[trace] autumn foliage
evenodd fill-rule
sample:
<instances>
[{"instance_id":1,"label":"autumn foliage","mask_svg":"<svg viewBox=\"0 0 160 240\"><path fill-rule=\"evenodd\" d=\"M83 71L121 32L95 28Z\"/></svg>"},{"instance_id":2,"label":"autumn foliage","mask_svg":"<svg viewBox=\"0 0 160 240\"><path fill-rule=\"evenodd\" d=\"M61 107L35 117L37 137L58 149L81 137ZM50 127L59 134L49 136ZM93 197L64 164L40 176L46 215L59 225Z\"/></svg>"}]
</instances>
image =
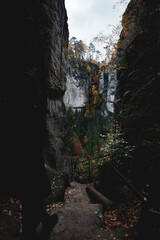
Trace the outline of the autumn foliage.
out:
<instances>
[{"instance_id":1,"label":"autumn foliage","mask_svg":"<svg viewBox=\"0 0 160 240\"><path fill-rule=\"evenodd\" d=\"M72 138L72 136L70 140L71 146L72 144L74 148L74 152L75 154L77 159L79 159L83 152L82 144L78 141L77 140L76 138Z\"/></svg>"}]
</instances>

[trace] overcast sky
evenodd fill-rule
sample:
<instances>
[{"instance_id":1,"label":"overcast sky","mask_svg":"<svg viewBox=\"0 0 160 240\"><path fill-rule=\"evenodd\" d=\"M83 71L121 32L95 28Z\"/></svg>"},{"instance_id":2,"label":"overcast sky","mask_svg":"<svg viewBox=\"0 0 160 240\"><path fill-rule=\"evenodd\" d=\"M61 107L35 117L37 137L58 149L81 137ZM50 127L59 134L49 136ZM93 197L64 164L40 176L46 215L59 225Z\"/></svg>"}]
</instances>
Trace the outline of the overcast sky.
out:
<instances>
[{"instance_id":1,"label":"overcast sky","mask_svg":"<svg viewBox=\"0 0 160 240\"><path fill-rule=\"evenodd\" d=\"M114 25L118 24L121 21L123 12L125 11L127 5L123 3L124 4L117 4L115 9L114 6L117 1L121 1L119 0L65 0L66 7L68 15L69 32L69 36L70 38L74 36L75 37L79 40L83 40L84 42L88 44L92 39L94 37L100 32L102 32L106 34L111 31L111 27L107 28L108 24ZM129 1L130 0L126 0L128 4Z\"/></svg>"}]
</instances>

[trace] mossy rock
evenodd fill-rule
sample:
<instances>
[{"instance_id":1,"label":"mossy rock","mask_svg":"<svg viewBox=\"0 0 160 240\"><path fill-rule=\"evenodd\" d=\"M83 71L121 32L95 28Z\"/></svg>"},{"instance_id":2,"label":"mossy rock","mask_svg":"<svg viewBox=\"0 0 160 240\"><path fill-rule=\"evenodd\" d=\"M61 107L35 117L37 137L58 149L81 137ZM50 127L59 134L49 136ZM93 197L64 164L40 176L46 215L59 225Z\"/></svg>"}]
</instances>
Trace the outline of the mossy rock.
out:
<instances>
[{"instance_id":1,"label":"mossy rock","mask_svg":"<svg viewBox=\"0 0 160 240\"><path fill-rule=\"evenodd\" d=\"M51 184L51 193L45 200L46 206L47 204L56 203L60 201L64 201L65 191L67 187L69 187L70 183L69 185L68 175L64 173L48 167L46 168L46 172Z\"/></svg>"}]
</instances>

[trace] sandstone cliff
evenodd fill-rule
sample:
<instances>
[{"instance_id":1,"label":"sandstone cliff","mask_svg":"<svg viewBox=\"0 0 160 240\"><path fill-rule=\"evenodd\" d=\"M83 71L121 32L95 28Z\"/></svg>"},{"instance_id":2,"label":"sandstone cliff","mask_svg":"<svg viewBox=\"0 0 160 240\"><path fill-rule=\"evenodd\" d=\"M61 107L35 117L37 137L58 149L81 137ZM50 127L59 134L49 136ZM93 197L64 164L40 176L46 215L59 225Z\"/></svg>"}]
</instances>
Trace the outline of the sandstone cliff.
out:
<instances>
[{"instance_id":1,"label":"sandstone cliff","mask_svg":"<svg viewBox=\"0 0 160 240\"><path fill-rule=\"evenodd\" d=\"M84 75L85 69L85 68L80 69L74 66L74 67L70 64L68 64L67 78L66 87L67 88L65 94L63 98L66 108L67 108L71 107L74 111L75 109L79 110L85 107L87 103L89 103L90 99L92 86L94 82L93 78L92 77L93 74L88 73ZM115 69L110 70L106 67L99 75L98 85L99 95L101 97L102 101L101 108L101 112L102 116L107 117L109 113L113 113L114 111L114 102L115 94L117 83L117 73ZM92 67L94 67L98 72L98 65L93 64ZM84 61L84 64L88 63L86 62Z\"/></svg>"},{"instance_id":2,"label":"sandstone cliff","mask_svg":"<svg viewBox=\"0 0 160 240\"><path fill-rule=\"evenodd\" d=\"M82 77L81 75L81 71L78 68L70 66L72 65L70 64L68 64L67 78L66 87L67 88L63 99L64 99L64 101L66 108L68 108L70 107L75 110L76 109L80 109L84 107L89 100L89 96L91 89L91 77L92 76L88 75Z\"/></svg>"},{"instance_id":3,"label":"sandstone cliff","mask_svg":"<svg viewBox=\"0 0 160 240\"><path fill-rule=\"evenodd\" d=\"M135 145L134 159L127 165L133 168L137 171L132 172L132 176L137 183L154 182L154 185L158 178L160 167L159 160L160 154L159 137L160 133L159 128L160 130L160 110L159 103L160 99L159 95L160 89L160 6L159 1L137 0L132 0L129 4L124 14L122 23L123 27L119 42L119 62L121 70L118 73L118 85L116 99L116 111L122 128L125 133L125 137L130 144Z\"/></svg>"},{"instance_id":4,"label":"sandstone cliff","mask_svg":"<svg viewBox=\"0 0 160 240\"><path fill-rule=\"evenodd\" d=\"M25 14L25 22L26 30L25 34L26 46L27 46L25 54L27 56L25 60L25 74L31 78L38 79L39 83L39 94L36 106L35 107L41 111L42 120L38 120L38 124L42 127L43 131L43 137L42 135L44 157L46 162L52 167L67 172L71 175L72 168L71 165L71 160L67 145L67 136L66 115L63 101L63 97L66 87L66 62L68 42L68 32L67 15L64 3L64 0L37 0L35 1L26 1Z\"/></svg>"}]
</instances>

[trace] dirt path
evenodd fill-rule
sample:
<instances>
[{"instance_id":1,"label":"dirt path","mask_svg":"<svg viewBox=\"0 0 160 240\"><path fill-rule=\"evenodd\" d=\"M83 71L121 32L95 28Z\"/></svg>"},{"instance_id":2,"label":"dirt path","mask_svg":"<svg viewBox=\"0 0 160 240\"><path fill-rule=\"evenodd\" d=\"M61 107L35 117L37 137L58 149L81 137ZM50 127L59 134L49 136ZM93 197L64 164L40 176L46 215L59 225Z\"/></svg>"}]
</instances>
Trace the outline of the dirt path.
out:
<instances>
[{"instance_id":1,"label":"dirt path","mask_svg":"<svg viewBox=\"0 0 160 240\"><path fill-rule=\"evenodd\" d=\"M80 184L75 182L71 182L71 187L67 189L65 204L59 207L53 208L53 211L57 213L59 218L58 223L52 231L50 240L122 240L126 239L122 230L123 229L109 230L103 229L103 206L100 204L93 204L91 203L86 191L86 185Z\"/></svg>"}]
</instances>

